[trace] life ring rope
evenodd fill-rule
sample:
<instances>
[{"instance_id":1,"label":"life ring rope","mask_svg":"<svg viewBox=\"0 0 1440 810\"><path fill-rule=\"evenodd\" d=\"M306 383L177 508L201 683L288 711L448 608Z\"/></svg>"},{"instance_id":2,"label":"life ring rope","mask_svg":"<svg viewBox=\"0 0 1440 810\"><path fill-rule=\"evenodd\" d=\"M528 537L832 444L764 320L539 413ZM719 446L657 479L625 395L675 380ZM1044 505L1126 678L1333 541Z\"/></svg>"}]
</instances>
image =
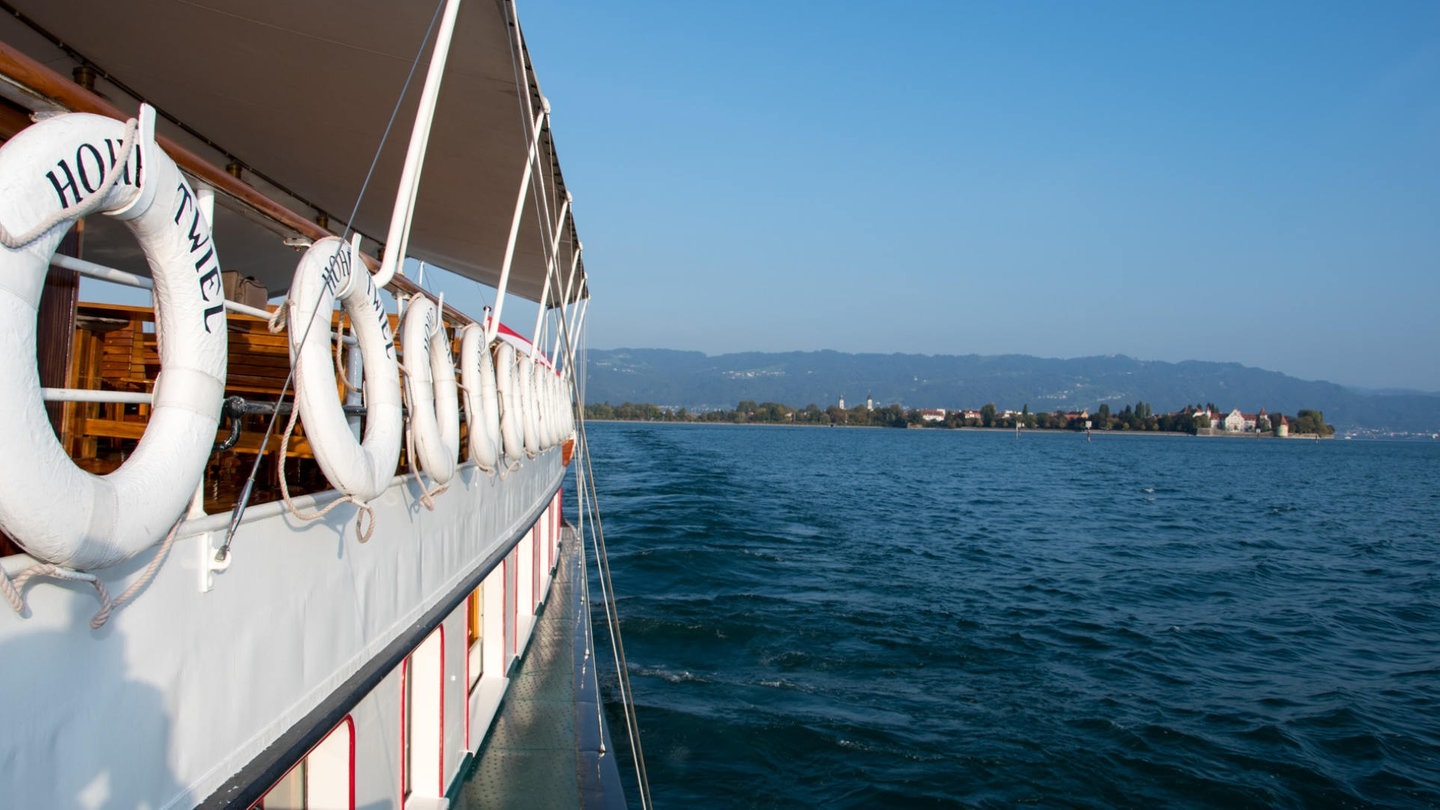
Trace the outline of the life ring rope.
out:
<instances>
[{"instance_id":1,"label":"life ring rope","mask_svg":"<svg viewBox=\"0 0 1440 810\"><path fill-rule=\"evenodd\" d=\"M336 375L341 381L347 392L358 393L362 391L361 387L350 382L349 375L346 371L343 356L345 341L345 321L349 316L342 308L341 316L334 334L335 351L334 356Z\"/></svg>"},{"instance_id":2,"label":"life ring rope","mask_svg":"<svg viewBox=\"0 0 1440 810\"><path fill-rule=\"evenodd\" d=\"M171 528L156 554L137 579L128 586L119 596L112 599L103 581L93 574L79 571L48 563L38 563L28 567L12 578L0 566L0 590L18 615L25 616L28 610L23 594L26 583L34 577L43 576L65 581L86 582L94 587L101 602L101 608L89 621L91 629L99 630L108 622L109 618L132 600L153 578L162 566L186 518L183 514Z\"/></svg>"},{"instance_id":3,"label":"life ring rope","mask_svg":"<svg viewBox=\"0 0 1440 810\"><path fill-rule=\"evenodd\" d=\"M435 507L434 498L448 490L448 483L439 484L433 488L428 488L420 479L418 473L422 468L417 460L415 445L415 437L412 421L408 421L404 431L407 463L411 471L416 473L416 479L420 486L419 501L429 511L434 511ZM412 383L410 374L403 364L399 366L400 373L406 380L407 389Z\"/></svg>"},{"instance_id":4,"label":"life ring rope","mask_svg":"<svg viewBox=\"0 0 1440 810\"><path fill-rule=\"evenodd\" d=\"M85 216L100 208L121 177L129 170L128 157L135 146L136 134L141 128L138 119L129 119L125 124L125 132L119 154L127 157L123 160L115 160L97 190L75 205L61 207L20 236L14 236L4 224L0 222L0 244L9 249L18 250L28 246L59 225ZM146 114L147 107L142 109L142 115ZM142 192L136 191L137 196Z\"/></svg>"},{"instance_id":5,"label":"life ring rope","mask_svg":"<svg viewBox=\"0 0 1440 810\"><path fill-rule=\"evenodd\" d=\"M328 504L323 508L311 513L302 512L291 499L283 463L281 463L279 481L283 501L291 515L304 522L314 521L322 518L342 503L353 503L357 508L354 526L357 540L362 544L367 542L372 537L376 523L376 516L373 508L366 503L343 491L342 496ZM281 460L288 454L289 445L299 414L299 408L293 408L282 438L281 451ZM368 520L365 530L361 529L362 519Z\"/></svg>"}]
</instances>

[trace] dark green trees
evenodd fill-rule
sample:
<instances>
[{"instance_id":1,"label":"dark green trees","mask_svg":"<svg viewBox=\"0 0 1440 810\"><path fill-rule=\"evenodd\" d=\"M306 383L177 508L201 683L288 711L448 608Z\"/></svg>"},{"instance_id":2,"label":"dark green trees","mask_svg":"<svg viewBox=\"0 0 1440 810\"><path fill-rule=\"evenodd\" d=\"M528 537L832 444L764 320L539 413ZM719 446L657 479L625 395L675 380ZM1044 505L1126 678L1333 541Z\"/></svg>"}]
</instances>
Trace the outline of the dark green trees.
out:
<instances>
[{"instance_id":1,"label":"dark green trees","mask_svg":"<svg viewBox=\"0 0 1440 810\"><path fill-rule=\"evenodd\" d=\"M1291 435L1302 434L1312 434L1320 436L1330 436L1334 434L1334 428L1324 422L1323 414L1320 410L1306 409L1300 409L1294 419L1290 420L1289 429Z\"/></svg>"}]
</instances>

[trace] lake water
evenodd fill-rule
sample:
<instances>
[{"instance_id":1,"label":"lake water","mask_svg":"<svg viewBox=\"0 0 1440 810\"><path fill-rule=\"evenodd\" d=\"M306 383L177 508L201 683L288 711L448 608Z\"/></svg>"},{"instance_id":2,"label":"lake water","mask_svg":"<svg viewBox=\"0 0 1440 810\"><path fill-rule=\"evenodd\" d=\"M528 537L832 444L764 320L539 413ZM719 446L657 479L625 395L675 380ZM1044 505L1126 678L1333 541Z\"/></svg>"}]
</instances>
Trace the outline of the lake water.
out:
<instances>
[{"instance_id":1,"label":"lake water","mask_svg":"<svg viewBox=\"0 0 1440 810\"><path fill-rule=\"evenodd\" d=\"M1074 434L616 424L591 424L588 430L651 786L657 806L675 808L1045 806L1106 807L1440 806L1440 444L1280 441ZM613 710L610 727L620 744L624 723Z\"/></svg>"}]
</instances>

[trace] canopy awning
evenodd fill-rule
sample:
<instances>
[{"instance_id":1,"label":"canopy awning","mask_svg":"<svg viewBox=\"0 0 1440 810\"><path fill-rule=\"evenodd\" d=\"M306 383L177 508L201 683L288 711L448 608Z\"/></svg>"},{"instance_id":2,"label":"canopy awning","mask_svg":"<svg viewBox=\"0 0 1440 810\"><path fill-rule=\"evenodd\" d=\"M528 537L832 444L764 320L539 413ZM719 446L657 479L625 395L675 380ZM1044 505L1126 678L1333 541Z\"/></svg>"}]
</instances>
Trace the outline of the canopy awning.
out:
<instances>
[{"instance_id":1,"label":"canopy awning","mask_svg":"<svg viewBox=\"0 0 1440 810\"><path fill-rule=\"evenodd\" d=\"M158 130L221 166L237 161L244 181L306 216L325 216L336 233L353 217L353 227L371 239L385 239L417 102L431 54L437 4L388 0L249 0L243 3L209 0L7 0L34 25L0 14L0 39L68 77L82 57L102 71L95 89L132 115L137 106L116 81L185 126L162 119ZM518 49L504 1L498 0L467 0L462 4L429 143L407 254L491 286L498 284L530 142L527 106L517 87L523 86L536 113L543 103L522 45ZM540 301L546 270L544 215L558 217L566 193L548 130L538 141L542 175L528 192L508 292ZM277 235L236 221L228 234L226 218L217 214L217 242L229 267L259 278L275 293L287 287L295 259ZM561 226L558 260L562 289L579 244L569 217ZM588 286L577 282L571 298L584 297ZM36 27L64 43L62 47L36 31Z\"/></svg>"}]
</instances>

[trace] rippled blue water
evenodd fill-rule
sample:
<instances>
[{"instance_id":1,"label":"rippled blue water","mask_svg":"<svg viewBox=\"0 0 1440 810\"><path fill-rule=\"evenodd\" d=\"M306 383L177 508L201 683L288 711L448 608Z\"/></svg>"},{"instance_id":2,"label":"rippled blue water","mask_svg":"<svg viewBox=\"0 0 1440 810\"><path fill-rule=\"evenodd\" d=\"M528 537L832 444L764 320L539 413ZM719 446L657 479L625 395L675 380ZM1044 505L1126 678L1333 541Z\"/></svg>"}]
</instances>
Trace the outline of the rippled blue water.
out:
<instances>
[{"instance_id":1,"label":"rippled blue water","mask_svg":"<svg viewBox=\"0 0 1440 810\"><path fill-rule=\"evenodd\" d=\"M1073 434L594 424L589 434L652 791L660 807L1237 806L1436 806L1440 799L1440 445L1279 441Z\"/></svg>"}]
</instances>

